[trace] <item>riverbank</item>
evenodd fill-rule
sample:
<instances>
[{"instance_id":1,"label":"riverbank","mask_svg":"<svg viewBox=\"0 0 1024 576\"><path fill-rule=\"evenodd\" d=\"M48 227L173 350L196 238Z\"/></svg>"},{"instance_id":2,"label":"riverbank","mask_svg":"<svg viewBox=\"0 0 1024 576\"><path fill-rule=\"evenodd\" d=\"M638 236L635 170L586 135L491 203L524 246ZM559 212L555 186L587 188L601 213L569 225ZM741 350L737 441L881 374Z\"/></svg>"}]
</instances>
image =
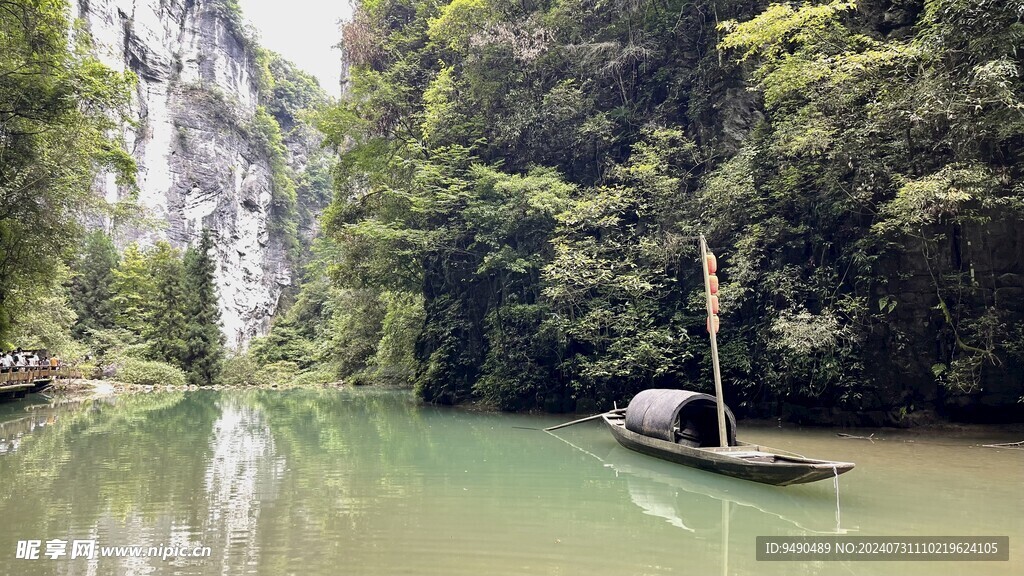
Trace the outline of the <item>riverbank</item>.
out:
<instances>
[{"instance_id":1,"label":"riverbank","mask_svg":"<svg viewBox=\"0 0 1024 576\"><path fill-rule=\"evenodd\" d=\"M279 384L233 385L195 386L197 385L178 386L142 385L128 384L112 380L82 379L58 380L47 390L53 394L65 398L83 398L123 394L140 394L160 392L184 392L238 390L271 390L344 388L349 386L341 381L332 382L313 386L309 385Z\"/></svg>"},{"instance_id":2,"label":"riverbank","mask_svg":"<svg viewBox=\"0 0 1024 576\"><path fill-rule=\"evenodd\" d=\"M918 434L945 433L982 437L986 431L1018 434L1024 439L1024 423L994 424L955 422L932 414L932 417L913 420L898 426L853 426L836 423L829 425L786 421L782 419L769 419L753 418L740 420L745 430L786 429L832 429L845 436L849 441L884 441L886 437L896 434L905 439ZM78 400L115 395L146 394L164 392L189 392L212 391L343 389L359 387L340 380L332 382L312 385L285 383L242 385L184 386L136 385L110 380L86 379L57 380L49 389L50 393L64 400ZM453 410L476 413L505 413L492 405L478 400L450 406ZM568 413L560 415L567 421L590 415L590 413ZM528 416L560 416L553 414L532 410L520 414ZM409 388L371 386L375 389L405 389Z\"/></svg>"}]
</instances>

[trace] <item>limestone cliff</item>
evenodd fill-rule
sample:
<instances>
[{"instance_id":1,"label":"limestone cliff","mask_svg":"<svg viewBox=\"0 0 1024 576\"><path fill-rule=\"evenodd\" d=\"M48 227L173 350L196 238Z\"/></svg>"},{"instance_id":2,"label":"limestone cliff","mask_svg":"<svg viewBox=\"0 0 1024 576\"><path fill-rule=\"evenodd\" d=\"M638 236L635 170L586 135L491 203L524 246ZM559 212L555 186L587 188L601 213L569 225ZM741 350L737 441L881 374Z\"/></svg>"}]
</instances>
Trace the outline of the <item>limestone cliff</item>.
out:
<instances>
[{"instance_id":1,"label":"limestone cliff","mask_svg":"<svg viewBox=\"0 0 1024 576\"><path fill-rule=\"evenodd\" d=\"M139 78L132 110L136 123L126 128L126 143L138 164L138 203L152 225L132 224L117 231L123 243L136 240L145 245L164 238L180 248L197 239L203 227L214 231L221 316L228 347L244 347L252 337L266 333L283 291L295 282L295 225L282 222L280 174L276 184L273 151L266 138L266 126L260 124L262 109L273 92L268 94L266 72L260 69L255 42L245 31L235 3L229 0L78 0L73 8L92 37L96 52L111 68L132 70ZM306 169L315 139L305 134L290 141L286 136L285 162L291 177ZM98 186L109 201L122 200L133 192L116 184L112 178L102 179ZM264 125L272 116L262 115ZM290 217L295 218L294 199Z\"/></svg>"}]
</instances>

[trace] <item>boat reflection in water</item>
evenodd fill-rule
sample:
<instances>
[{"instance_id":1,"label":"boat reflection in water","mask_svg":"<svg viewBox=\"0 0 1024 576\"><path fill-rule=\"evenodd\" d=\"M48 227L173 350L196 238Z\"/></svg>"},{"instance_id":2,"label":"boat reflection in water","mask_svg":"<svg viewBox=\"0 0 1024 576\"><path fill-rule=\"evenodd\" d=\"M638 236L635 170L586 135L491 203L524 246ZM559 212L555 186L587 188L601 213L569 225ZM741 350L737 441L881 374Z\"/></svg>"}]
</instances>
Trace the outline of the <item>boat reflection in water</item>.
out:
<instances>
[{"instance_id":1,"label":"boat reflection in water","mask_svg":"<svg viewBox=\"0 0 1024 576\"><path fill-rule=\"evenodd\" d=\"M640 463L635 463L637 456L625 449L617 446L602 459L604 465L625 481L631 500L647 514L665 519L672 525L691 532L718 528L715 511L725 502L735 507L747 507L782 521L798 532L810 534L846 534L855 531L842 526L838 482L834 491L806 490L799 493L792 490L781 491L770 486L714 476L642 458Z\"/></svg>"},{"instance_id":2,"label":"boat reflection in water","mask_svg":"<svg viewBox=\"0 0 1024 576\"><path fill-rule=\"evenodd\" d=\"M664 519L671 525L691 533L719 530L721 525L719 510L724 506L732 508L733 514L742 509L748 509L764 515L762 522L775 533L835 535L857 532L855 528L844 527L842 523L838 475L830 491L825 484L797 486L782 490L769 485L716 475L647 457L617 445L599 455L587 450L560 436L550 433L555 438L592 457L625 482L631 501L647 514Z\"/></svg>"},{"instance_id":3,"label":"boat reflection in water","mask_svg":"<svg viewBox=\"0 0 1024 576\"><path fill-rule=\"evenodd\" d=\"M767 485L703 473L698 470L681 468L670 463L654 461L617 445L599 460L619 478L624 479L631 501L647 515L657 517L699 539L719 539L721 574L730 574L730 542L736 545L742 554L748 554L754 535L839 535L857 531L842 526L839 494L838 475L833 490L822 490L823 486L784 490Z\"/></svg>"}]
</instances>

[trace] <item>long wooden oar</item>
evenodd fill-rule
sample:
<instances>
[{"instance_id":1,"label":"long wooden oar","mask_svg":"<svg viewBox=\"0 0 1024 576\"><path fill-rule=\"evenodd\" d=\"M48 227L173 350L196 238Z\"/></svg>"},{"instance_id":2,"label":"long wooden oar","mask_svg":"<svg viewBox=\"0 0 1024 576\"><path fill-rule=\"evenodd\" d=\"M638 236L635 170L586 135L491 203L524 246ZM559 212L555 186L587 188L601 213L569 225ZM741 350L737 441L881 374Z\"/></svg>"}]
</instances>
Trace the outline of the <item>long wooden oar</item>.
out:
<instances>
[{"instance_id":1,"label":"long wooden oar","mask_svg":"<svg viewBox=\"0 0 1024 576\"><path fill-rule=\"evenodd\" d=\"M598 414L584 418L564 423L543 429L548 432L562 428L585 422L597 419L607 414L619 414L625 412L625 408L621 409L618 409L603 413Z\"/></svg>"}]
</instances>

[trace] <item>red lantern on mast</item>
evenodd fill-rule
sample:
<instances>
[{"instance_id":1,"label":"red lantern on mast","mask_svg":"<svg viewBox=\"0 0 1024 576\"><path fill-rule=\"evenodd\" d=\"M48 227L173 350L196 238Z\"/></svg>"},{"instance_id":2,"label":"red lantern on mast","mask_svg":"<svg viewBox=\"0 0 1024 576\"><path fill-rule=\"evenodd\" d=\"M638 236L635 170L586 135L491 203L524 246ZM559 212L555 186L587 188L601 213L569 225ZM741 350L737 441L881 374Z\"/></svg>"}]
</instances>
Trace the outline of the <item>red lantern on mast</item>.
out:
<instances>
[{"instance_id":1,"label":"red lantern on mast","mask_svg":"<svg viewBox=\"0 0 1024 576\"><path fill-rule=\"evenodd\" d=\"M714 333L718 333L720 326L720 320L718 314L713 314L707 318L706 323L706 327L709 333L712 332L712 327L714 332Z\"/></svg>"},{"instance_id":2,"label":"red lantern on mast","mask_svg":"<svg viewBox=\"0 0 1024 576\"><path fill-rule=\"evenodd\" d=\"M720 323L718 315L719 311L719 298L717 294L719 290L719 280L716 274L717 270L717 259L714 254L707 252L705 258L705 274L707 278L708 302L708 315L706 326L709 333L713 332L718 333Z\"/></svg>"}]
</instances>

